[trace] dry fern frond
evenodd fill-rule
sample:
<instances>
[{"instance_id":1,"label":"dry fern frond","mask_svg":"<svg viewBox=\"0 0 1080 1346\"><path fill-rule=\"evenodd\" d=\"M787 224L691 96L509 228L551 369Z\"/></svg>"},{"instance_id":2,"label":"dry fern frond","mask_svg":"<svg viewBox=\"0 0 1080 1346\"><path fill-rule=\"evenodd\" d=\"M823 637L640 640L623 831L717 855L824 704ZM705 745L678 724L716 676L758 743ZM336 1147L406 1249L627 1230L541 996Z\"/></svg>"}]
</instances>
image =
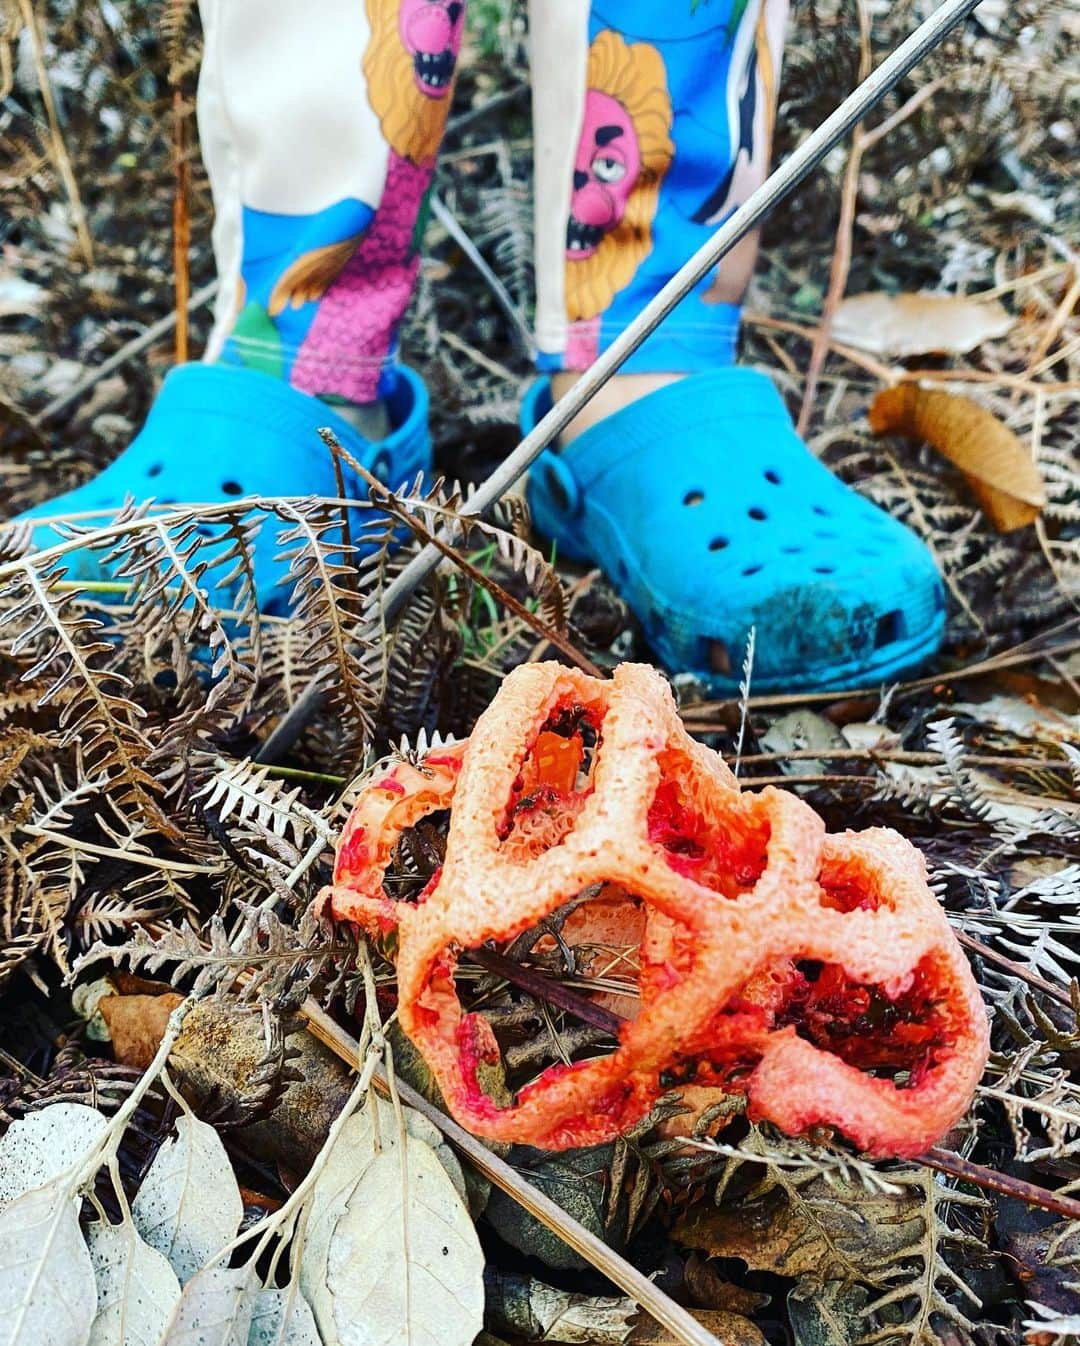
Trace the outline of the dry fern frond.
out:
<instances>
[{"instance_id":1,"label":"dry fern frond","mask_svg":"<svg viewBox=\"0 0 1080 1346\"><path fill-rule=\"evenodd\" d=\"M121 628L135 637L145 665L158 663L174 673L180 712L157 747L158 756L165 760L179 752L180 740L215 739L230 733L251 707L261 655L261 632L254 576L253 547L261 520L240 509L227 508L184 515L153 516L138 532L120 540L107 560L119 580L131 582L128 602L132 611Z\"/></svg>"},{"instance_id":2,"label":"dry fern frond","mask_svg":"<svg viewBox=\"0 0 1080 1346\"><path fill-rule=\"evenodd\" d=\"M1 596L5 606L0 615L0 626L8 629L7 650L13 659L33 661L22 677L25 682L47 681L38 705L61 701L57 722L66 743L78 740L87 771L111 789L117 805L150 821L163 835L175 837L178 832L161 808L162 785L146 768L152 745L140 726L146 714L128 695L132 681L109 665L114 645L102 637L105 624L82 609L77 592L65 592L58 588L65 574L62 563L40 570L31 560L19 563Z\"/></svg>"},{"instance_id":3,"label":"dry fern frond","mask_svg":"<svg viewBox=\"0 0 1080 1346\"><path fill-rule=\"evenodd\" d=\"M378 689L373 687L358 651L366 646L360 599L352 586L357 576L352 563L354 549L342 539L341 517L318 503L306 504L279 501L272 504L273 512L289 525L280 535L279 542L290 564L288 580L292 586L293 619L300 633L301 659L310 671L310 680L324 692L344 741L340 750L346 758L358 759L371 736L378 703Z\"/></svg>"},{"instance_id":4,"label":"dry fern frond","mask_svg":"<svg viewBox=\"0 0 1080 1346\"><path fill-rule=\"evenodd\" d=\"M755 1128L731 1156L717 1186L718 1216L695 1215L707 1237L722 1235L708 1250L719 1255L754 1256L755 1245L769 1270L777 1248L783 1248L783 1262L800 1266L803 1280L820 1290L828 1282L866 1286L876 1298L865 1307L865 1342L888 1346L940 1346L939 1326L944 1322L963 1332L975 1329L965 1312L980 1303L949 1264L947 1252L982 1247L980 1240L960 1227L956 1215L984 1210L983 1198L941 1184L930 1169L892 1164L871 1171L863 1161L778 1136L771 1129ZM749 1163L765 1165L764 1177L749 1192L726 1202L726 1191L735 1173Z\"/></svg>"},{"instance_id":5,"label":"dry fern frond","mask_svg":"<svg viewBox=\"0 0 1080 1346\"><path fill-rule=\"evenodd\" d=\"M253 823L277 837L291 837L299 845L306 844L313 832L328 841L331 835L328 826L318 814L300 803L301 787L287 788L285 782L271 778L270 769L248 761L229 762L218 758L215 772L204 788L201 796L205 808L214 810L221 823L233 820L242 825Z\"/></svg>"}]
</instances>

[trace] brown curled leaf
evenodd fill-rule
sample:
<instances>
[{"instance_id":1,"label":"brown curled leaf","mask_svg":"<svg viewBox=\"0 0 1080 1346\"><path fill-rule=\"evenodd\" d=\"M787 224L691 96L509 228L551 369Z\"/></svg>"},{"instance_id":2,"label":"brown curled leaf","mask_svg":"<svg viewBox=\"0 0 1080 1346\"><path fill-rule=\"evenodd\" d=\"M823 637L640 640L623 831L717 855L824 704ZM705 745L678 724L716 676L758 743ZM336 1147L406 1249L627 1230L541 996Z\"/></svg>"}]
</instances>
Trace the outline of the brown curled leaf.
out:
<instances>
[{"instance_id":1,"label":"brown curled leaf","mask_svg":"<svg viewBox=\"0 0 1080 1346\"><path fill-rule=\"evenodd\" d=\"M919 387L913 383L904 383L877 393L868 412L871 430L878 435L892 433L925 440L960 469L990 521L998 531L1009 532L1033 523L1046 501L1042 478L1029 453L1018 437L987 409L964 396Z\"/></svg>"}]
</instances>

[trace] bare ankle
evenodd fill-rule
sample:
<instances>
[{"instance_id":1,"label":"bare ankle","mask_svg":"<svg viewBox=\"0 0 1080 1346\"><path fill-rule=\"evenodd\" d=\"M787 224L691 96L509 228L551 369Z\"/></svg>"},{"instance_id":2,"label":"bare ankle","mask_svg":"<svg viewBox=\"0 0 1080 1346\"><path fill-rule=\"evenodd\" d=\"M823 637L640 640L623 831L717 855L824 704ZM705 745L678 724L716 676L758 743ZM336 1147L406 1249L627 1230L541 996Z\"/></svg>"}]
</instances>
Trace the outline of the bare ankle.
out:
<instances>
[{"instance_id":1,"label":"bare ankle","mask_svg":"<svg viewBox=\"0 0 1080 1346\"><path fill-rule=\"evenodd\" d=\"M565 445L613 413L666 385L684 377L681 373L649 373L615 375L606 383L569 425L560 437L559 443ZM563 396L582 376L579 372L556 373L552 380L552 389L556 398Z\"/></svg>"},{"instance_id":2,"label":"bare ankle","mask_svg":"<svg viewBox=\"0 0 1080 1346\"><path fill-rule=\"evenodd\" d=\"M332 402L335 412L348 422L362 435L371 442L378 442L386 438L392 429L389 412L386 403L383 399L377 399L369 403Z\"/></svg>"}]
</instances>

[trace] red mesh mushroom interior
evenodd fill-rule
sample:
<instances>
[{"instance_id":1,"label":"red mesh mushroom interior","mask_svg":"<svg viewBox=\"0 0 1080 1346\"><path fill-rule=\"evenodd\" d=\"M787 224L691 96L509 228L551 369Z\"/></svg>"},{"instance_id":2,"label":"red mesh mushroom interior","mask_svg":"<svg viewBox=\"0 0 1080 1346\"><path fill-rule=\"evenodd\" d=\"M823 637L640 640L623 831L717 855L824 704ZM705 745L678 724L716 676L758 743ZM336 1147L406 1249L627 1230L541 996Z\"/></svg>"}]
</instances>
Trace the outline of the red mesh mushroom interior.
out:
<instances>
[{"instance_id":1,"label":"red mesh mushroom interior","mask_svg":"<svg viewBox=\"0 0 1080 1346\"><path fill-rule=\"evenodd\" d=\"M746 1093L750 1112L795 1134L820 1124L835 1126L872 1154L912 1156L936 1141L964 1112L986 1061L987 1016L966 962L926 881L922 856L900 836L882 828L827 836L821 819L797 797L771 788L744 794L719 757L687 736L665 682L648 666L623 665L607 683L554 664L536 664L511 673L467 743L431 753L420 768L401 763L362 792L341 838L329 904L336 918L355 921L376 938L395 932L400 1023L426 1059L455 1118L479 1135L552 1149L599 1143L634 1125L675 1082ZM482 1092L477 1069L499 1053L489 1022L461 1005L454 976L459 957L489 941L507 943L581 896L592 894L564 923L563 938L578 946L636 947L638 1006L610 1053L547 1068L503 1108ZM409 827L449 808L444 863L411 901L398 898L383 885L395 847Z\"/></svg>"}]
</instances>

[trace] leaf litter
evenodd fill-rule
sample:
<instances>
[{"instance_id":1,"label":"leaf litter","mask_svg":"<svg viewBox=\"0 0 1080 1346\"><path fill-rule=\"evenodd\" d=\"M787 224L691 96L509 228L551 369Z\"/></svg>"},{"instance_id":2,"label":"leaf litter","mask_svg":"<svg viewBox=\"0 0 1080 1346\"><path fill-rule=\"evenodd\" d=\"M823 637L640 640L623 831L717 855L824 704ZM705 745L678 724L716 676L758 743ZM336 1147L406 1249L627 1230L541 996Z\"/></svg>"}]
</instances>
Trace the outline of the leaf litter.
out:
<instances>
[{"instance_id":1,"label":"leaf litter","mask_svg":"<svg viewBox=\"0 0 1080 1346\"><path fill-rule=\"evenodd\" d=\"M50 1290L50 1308L0 1314L0 1342L109 1341L119 1303L95 1289L94 1244L132 1249L130 1285L158 1284L129 1216L161 1150L174 1155L187 1120L165 1090L112 1058L110 1042L74 1027L67 973L90 981L109 957L117 998L197 992L214 1000L213 1032L197 1039L211 1062L236 1030L258 1026L248 1088L208 1083L191 1101L224 1146L211 1170L230 1215L197 1245L210 1263L189 1278L166 1341L310 1343L312 1306L301 1283L333 1157L296 1208L288 1205L306 1176L281 1157L317 1154L326 1123L289 1075L310 994L347 1027L375 1001L392 1013L391 968L377 962L367 991L362 947L309 912L352 798L377 762L443 734L464 737L508 670L534 655L542 636L499 596L508 593L602 666L642 651L623 605L600 578L553 570L515 540L521 512L507 504L490 532L456 519L464 494L453 487L397 498L423 529L440 528L473 568L445 563L385 630L374 603L417 548L394 550L373 519L374 552L349 579L329 505L265 503L263 525L291 531L296 577L332 576L291 619L259 617L241 585L227 623L161 586L162 530L132 517L97 543L126 553L129 594L71 594L62 577L26 562L16 535L0 554L2 874L0 1118L24 1176L3 1186L0 1250ZM869 125L894 118L892 131L863 150L847 290L877 309L861 346L837 311L808 426L809 444L836 472L923 535L941 564L950 603L945 653L929 678L793 706L750 694L738 705L709 703L682 678L683 715L698 738L740 760L745 789L777 777L797 786L834 828L892 825L922 847L951 922L994 954L973 960L993 1022L994 1054L971 1115L947 1145L978 1164L1066 1198L1080 1184L1076 919L1080 826L1077 712L1078 463L1075 132L1066 113L1077 20L1065 5L982 5L960 34L905 81ZM680 1140L678 1088L652 1123L582 1159L569 1179L593 1228L724 1340L915 1343L1075 1342L1080 1315L1072 1221L915 1166L867 1165L834 1135L791 1140L734 1116L711 1149ZM172 354L167 334L70 403L62 399L173 307L174 116L190 117L199 46L194 3L47 1L39 20L66 150L93 232L94 268L79 261L79 227L30 60L21 59L3 111L5 295L0 366L4 477L13 510L88 478L139 425ZM437 453L452 475L476 480L516 442L515 409L528 369L515 326L436 220L402 344L432 385ZM523 5L474 5L472 43L437 188L528 316L531 249ZM768 369L796 409L829 271L844 161L838 154L769 219L745 329L743 358ZM851 88L859 54L854 7L817 1L794 10L776 152L782 156ZM592 1025L479 966L462 965L462 994L489 1018L519 1086L550 1063L606 1050ZM612 1299L596 1272L534 1260L559 1238L518 1232L529 1263L478 1213L488 1276L525 1276L527 1304L572 1295L579 1340L672 1340ZM921 413L916 436L871 432L873 398L898 382L923 394L962 396L969 448L951 463L929 447L941 424ZM405 1142L465 1240L461 1187L484 1194L428 1133ZM191 156L192 288L210 279L208 194L202 163ZM276 762L251 763L307 685L318 680L328 695ZM971 470L1040 517L1005 534L959 473ZM403 1260L400 1220L376 1231L355 1206L336 1253L338 1276L377 1231ZM398 883L423 887L438 856L438 837L417 833L399 855ZM871 40L878 60L911 25L919 6L872 7ZM515 957L573 990L581 981L553 940ZM238 512L216 507L177 524L227 526L242 567L251 532ZM604 990L626 1005L627 949L594 950ZM344 1161L325 1234L325 1260L358 1184ZM542 1340L551 1312L492 1321L489 1331ZM397 1165L398 1117L380 1128L379 1174ZM928 340L890 330L914 300ZM67 1130L54 1106L91 1109L103 1120ZM191 595L199 588L182 547L168 572ZM219 677L210 685L188 651L209 644ZM379 1177L378 1202L409 1210L399 1185ZM511 1154L522 1172L542 1178L546 1156ZM209 330L206 307L192 314L194 348ZM475 1295L481 1263L460 1243ZM357 1144L374 1111L355 1112ZM0 1274L0 1296L24 1279ZM402 1312L400 1290L379 1311Z\"/></svg>"}]
</instances>

